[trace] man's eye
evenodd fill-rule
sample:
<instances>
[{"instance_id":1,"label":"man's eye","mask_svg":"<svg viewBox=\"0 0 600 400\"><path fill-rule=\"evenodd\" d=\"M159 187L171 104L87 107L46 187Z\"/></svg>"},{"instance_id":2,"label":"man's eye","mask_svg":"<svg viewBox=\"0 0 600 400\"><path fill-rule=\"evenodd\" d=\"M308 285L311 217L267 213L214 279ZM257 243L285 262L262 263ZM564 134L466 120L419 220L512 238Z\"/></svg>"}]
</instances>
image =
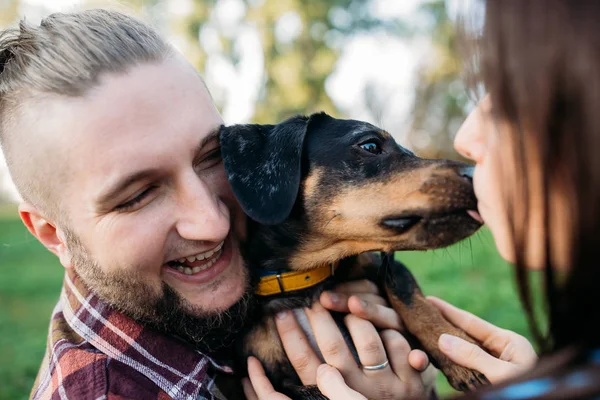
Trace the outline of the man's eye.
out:
<instances>
[{"instance_id":1,"label":"man's eye","mask_svg":"<svg viewBox=\"0 0 600 400\"><path fill-rule=\"evenodd\" d=\"M222 160L221 150L219 146L215 149L210 151L206 155L196 162L195 162L194 168L205 169L210 168L220 163Z\"/></svg>"},{"instance_id":2,"label":"man's eye","mask_svg":"<svg viewBox=\"0 0 600 400\"><path fill-rule=\"evenodd\" d=\"M210 152L206 158L206 159L211 160L219 161L223 159L222 158L221 149L219 148L216 149Z\"/></svg>"},{"instance_id":3,"label":"man's eye","mask_svg":"<svg viewBox=\"0 0 600 400\"><path fill-rule=\"evenodd\" d=\"M157 188L152 186L148 188L141 192L133 198L115 207L115 210L120 211L127 211L132 209L141 203L150 193Z\"/></svg>"},{"instance_id":4,"label":"man's eye","mask_svg":"<svg viewBox=\"0 0 600 400\"><path fill-rule=\"evenodd\" d=\"M375 154L381 154L382 152L381 148L377 142L373 141L368 141L359 145L360 148L370 153Z\"/></svg>"}]
</instances>

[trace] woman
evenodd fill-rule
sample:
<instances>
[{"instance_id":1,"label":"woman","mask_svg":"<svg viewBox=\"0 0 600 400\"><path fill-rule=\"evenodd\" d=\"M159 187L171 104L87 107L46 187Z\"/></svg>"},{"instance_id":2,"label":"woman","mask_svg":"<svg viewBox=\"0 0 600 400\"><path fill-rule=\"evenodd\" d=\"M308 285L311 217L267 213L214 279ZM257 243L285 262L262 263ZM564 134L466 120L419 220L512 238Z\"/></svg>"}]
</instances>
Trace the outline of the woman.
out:
<instances>
[{"instance_id":1,"label":"woman","mask_svg":"<svg viewBox=\"0 0 600 400\"><path fill-rule=\"evenodd\" d=\"M448 335L442 335L439 345L444 352L458 363L485 373L494 385L468 395L473 398L494 399L558 398L563 399L600 397L600 334L595 330L600 324L600 280L597 271L600 255L600 141L600 36L598 32L600 2L580 0L506 0L485 2L485 23L476 55L478 79L488 95L465 123L455 139L456 150L476 163L474 182L481 216L492 232L500 254L515 265L520 294L541 352L538 362L529 342L520 336L493 326L438 299L430 299L447 318L481 341L483 350ZM342 375L330 366L323 365L318 368L317 380L322 391L332 399L365 399L343 382ZM535 318L527 273L529 269L543 270L549 334L543 335ZM255 389L266 394L258 366L250 362ZM422 354L411 353L411 366L423 366ZM355 304L350 310L357 313Z\"/></svg>"}]
</instances>

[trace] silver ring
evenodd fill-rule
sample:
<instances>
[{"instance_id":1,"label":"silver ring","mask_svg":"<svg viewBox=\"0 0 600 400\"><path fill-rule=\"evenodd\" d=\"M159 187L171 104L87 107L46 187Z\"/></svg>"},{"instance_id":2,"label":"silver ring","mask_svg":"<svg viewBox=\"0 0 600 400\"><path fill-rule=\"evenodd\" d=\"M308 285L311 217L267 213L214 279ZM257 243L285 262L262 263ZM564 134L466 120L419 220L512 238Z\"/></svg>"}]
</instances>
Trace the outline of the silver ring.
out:
<instances>
[{"instance_id":1,"label":"silver ring","mask_svg":"<svg viewBox=\"0 0 600 400\"><path fill-rule=\"evenodd\" d=\"M389 362L387 359L386 361L378 365L370 366L364 366L363 364L362 368L363 370L374 371L383 369L387 367L389 363Z\"/></svg>"}]
</instances>

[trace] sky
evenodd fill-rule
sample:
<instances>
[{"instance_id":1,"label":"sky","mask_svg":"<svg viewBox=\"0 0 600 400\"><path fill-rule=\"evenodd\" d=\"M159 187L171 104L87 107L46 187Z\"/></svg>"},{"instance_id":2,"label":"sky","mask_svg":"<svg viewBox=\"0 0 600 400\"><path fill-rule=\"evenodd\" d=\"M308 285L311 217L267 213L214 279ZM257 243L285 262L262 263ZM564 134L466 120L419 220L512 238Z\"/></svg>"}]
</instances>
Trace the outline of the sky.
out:
<instances>
[{"instance_id":1,"label":"sky","mask_svg":"<svg viewBox=\"0 0 600 400\"><path fill-rule=\"evenodd\" d=\"M427 49L427 44L422 41L408 41L378 33L354 35L344 46L335 69L326 82L326 90L336 106L344 113L355 119L368 121L392 132L400 143L407 127L409 108L411 104L416 71ZM251 25L244 21L245 7L241 0L221 0L213 12L208 26L204 28L199 36L200 43L208 54L205 75L206 82L214 97L223 101L223 117L226 124L248 122L252 117L263 79L264 60L258 34ZM42 16L54 11L67 11L77 6L78 0L23 0L20 15L26 15L31 22L37 22ZM374 0L372 13L384 19L395 17L413 17L422 0ZM215 33L217 28L237 33L237 44L242 62L235 67L220 52L220 46ZM275 27L277 37L283 41L292 41L302 27L297 15L289 13L284 15ZM386 100L381 103L381 110L375 115L371 114L365 102L363 94L368 85ZM168 0L164 11L176 15L184 15L192 10L191 0ZM183 44L179 37L171 37L172 43L183 51ZM9 183L4 189L16 194ZM7 172L0 161L0 174ZM108 4L126 5L126 0ZM447 0L453 4L461 0Z\"/></svg>"}]
</instances>

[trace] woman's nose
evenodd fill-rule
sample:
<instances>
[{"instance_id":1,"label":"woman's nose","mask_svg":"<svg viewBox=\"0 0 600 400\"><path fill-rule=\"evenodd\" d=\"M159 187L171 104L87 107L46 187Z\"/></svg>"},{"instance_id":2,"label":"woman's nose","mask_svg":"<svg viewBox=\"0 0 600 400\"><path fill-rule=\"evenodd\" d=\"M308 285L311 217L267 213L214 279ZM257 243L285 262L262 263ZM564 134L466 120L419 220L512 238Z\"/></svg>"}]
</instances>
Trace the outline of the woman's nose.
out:
<instances>
[{"instance_id":1,"label":"woman's nose","mask_svg":"<svg viewBox=\"0 0 600 400\"><path fill-rule=\"evenodd\" d=\"M457 152L466 158L479 162L485 149L484 142L485 125L483 121L481 105L471 112L471 113L460 128L454 140L454 146Z\"/></svg>"}]
</instances>

